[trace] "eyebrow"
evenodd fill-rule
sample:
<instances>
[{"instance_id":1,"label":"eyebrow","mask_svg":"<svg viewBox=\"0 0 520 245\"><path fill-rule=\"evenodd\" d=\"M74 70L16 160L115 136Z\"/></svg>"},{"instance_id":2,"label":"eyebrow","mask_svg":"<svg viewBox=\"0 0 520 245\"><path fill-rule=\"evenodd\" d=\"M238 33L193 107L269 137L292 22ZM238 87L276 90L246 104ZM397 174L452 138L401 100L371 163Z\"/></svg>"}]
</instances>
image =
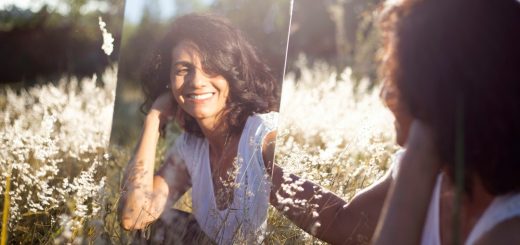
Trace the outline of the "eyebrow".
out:
<instances>
[{"instance_id":1,"label":"eyebrow","mask_svg":"<svg viewBox=\"0 0 520 245\"><path fill-rule=\"evenodd\" d=\"M182 61L183 60L179 61L175 61L172 65L176 66L178 65L193 66L193 65L192 63L187 61Z\"/></svg>"}]
</instances>

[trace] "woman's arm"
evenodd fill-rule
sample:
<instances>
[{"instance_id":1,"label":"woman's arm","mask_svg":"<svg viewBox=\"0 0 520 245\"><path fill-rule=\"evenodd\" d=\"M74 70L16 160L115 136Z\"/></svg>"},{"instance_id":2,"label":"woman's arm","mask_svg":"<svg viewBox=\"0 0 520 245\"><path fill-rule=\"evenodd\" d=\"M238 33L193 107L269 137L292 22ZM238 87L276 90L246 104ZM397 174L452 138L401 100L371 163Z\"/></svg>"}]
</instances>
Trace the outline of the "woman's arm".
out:
<instances>
[{"instance_id":1,"label":"woman's arm","mask_svg":"<svg viewBox=\"0 0 520 245\"><path fill-rule=\"evenodd\" d=\"M272 159L265 165L272 176L271 204L279 210L294 223L307 232L320 239L333 244L354 244L367 243L372 237L387 193L392 182L392 178L389 172L379 181L355 196L351 202L347 204L344 200L334 194L311 182L302 180L297 175L284 175L283 169L272 163L274 151L275 132L265 138L263 150L265 159ZM306 200L306 207L314 207L310 210L294 204L294 200ZM299 187L285 190L290 186Z\"/></svg>"},{"instance_id":2,"label":"woman's arm","mask_svg":"<svg viewBox=\"0 0 520 245\"><path fill-rule=\"evenodd\" d=\"M184 165L175 162L174 156L168 156L158 175L154 175L154 167L157 144L160 134L159 132L163 122L167 121L167 115L162 111L169 111L172 109L167 107L172 96L165 95L158 98L154 103L145 120L143 130L136 149L135 154L130 161L125 171L120 202L119 203L119 213L120 221L124 229L130 230L135 229L141 229L159 217L167 205L180 197L185 192L189 185L189 176Z\"/></svg>"}]
</instances>

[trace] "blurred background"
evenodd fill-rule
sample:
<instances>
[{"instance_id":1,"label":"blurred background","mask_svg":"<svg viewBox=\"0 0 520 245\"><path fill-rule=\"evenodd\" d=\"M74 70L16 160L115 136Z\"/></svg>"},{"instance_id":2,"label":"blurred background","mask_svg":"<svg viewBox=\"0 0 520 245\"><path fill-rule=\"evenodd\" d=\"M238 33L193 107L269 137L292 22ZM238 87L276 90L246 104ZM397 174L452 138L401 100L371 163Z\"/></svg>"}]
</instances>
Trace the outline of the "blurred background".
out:
<instances>
[{"instance_id":1,"label":"blurred background","mask_svg":"<svg viewBox=\"0 0 520 245\"><path fill-rule=\"evenodd\" d=\"M120 145L129 144L128 138L135 138L139 132L142 121L134 119L143 116L135 114L143 100L140 93L139 74L150 53L165 32L165 27L176 16L192 12L211 11L225 16L241 29L258 48L273 70L277 78L282 82L286 43L290 13L290 0L268 0L262 1L228 0L126 0L125 14L120 52L118 86L111 142ZM294 2L294 7L288 58L287 70L299 76L301 72L301 62L305 61L305 66L312 66L316 62L324 62L340 71L348 67L352 68L354 80L368 78L375 84L377 75L376 53L379 40L377 29L374 24L376 17L374 11L381 0L298 0Z\"/></svg>"},{"instance_id":2,"label":"blurred background","mask_svg":"<svg viewBox=\"0 0 520 245\"><path fill-rule=\"evenodd\" d=\"M121 0L91 1L85 0L39 0L31 1L5 0L0 2L0 66L3 70L0 74L0 84L10 83L11 87L15 86L22 87L57 80L62 77L75 77L82 78L96 74L100 75L112 63L117 62L121 32L122 19L125 1ZM100 48L103 41L97 18L102 17L114 38L114 52L108 57Z\"/></svg>"}]
</instances>

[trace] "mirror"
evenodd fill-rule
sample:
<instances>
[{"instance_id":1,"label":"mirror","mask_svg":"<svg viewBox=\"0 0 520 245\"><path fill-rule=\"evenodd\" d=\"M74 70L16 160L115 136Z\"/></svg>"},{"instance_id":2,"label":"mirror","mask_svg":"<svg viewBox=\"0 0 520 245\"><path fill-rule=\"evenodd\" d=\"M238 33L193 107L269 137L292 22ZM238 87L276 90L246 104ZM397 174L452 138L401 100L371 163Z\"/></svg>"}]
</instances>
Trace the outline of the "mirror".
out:
<instances>
[{"instance_id":1,"label":"mirror","mask_svg":"<svg viewBox=\"0 0 520 245\"><path fill-rule=\"evenodd\" d=\"M276 128L288 28L289 1L245 1L235 0L189 1L126 1L116 103L111 138L115 167L108 171L108 179L113 180L114 200L119 200L121 212L120 221L126 229L138 231L125 233L125 241L156 242L166 243L203 236L218 243L260 242L266 238L255 233L260 230L265 231L269 193L264 162L273 162L264 158L263 150L270 146L274 150L274 135L267 135ZM139 203L154 195L153 205ZM193 188L182 199L176 201L188 188ZM270 137L273 142L264 147L264 139ZM165 184L149 186L152 181ZM246 216L239 216L238 212L247 212ZM157 152L154 157L146 152ZM159 209L148 209L157 204ZM148 230L142 228L150 223ZM140 217L141 211L148 214ZM123 190L120 194L119 184Z\"/></svg>"},{"instance_id":2,"label":"mirror","mask_svg":"<svg viewBox=\"0 0 520 245\"><path fill-rule=\"evenodd\" d=\"M394 139L393 117L380 98L381 82L377 75L377 50L380 44L380 39L376 24L376 5L383 1L323 1L299 0L294 3L293 21L289 49L288 72L283 87L276 156L276 162L285 170L321 186L348 202L361 190L381 178L389 167L393 153L398 149ZM280 214L272 215L272 222L276 227L273 232L291 243L308 243L317 240L294 225ZM311 204L310 200L292 197L291 200L302 213L315 213L309 220L317 220L320 214L317 207ZM318 222L310 221L310 231L320 232L331 228ZM292 190L298 190L304 183L291 184L287 183L283 187ZM370 237L351 237L355 241L369 243ZM313 191L312 198L324 195L319 191ZM361 221L359 226L364 227Z\"/></svg>"}]
</instances>

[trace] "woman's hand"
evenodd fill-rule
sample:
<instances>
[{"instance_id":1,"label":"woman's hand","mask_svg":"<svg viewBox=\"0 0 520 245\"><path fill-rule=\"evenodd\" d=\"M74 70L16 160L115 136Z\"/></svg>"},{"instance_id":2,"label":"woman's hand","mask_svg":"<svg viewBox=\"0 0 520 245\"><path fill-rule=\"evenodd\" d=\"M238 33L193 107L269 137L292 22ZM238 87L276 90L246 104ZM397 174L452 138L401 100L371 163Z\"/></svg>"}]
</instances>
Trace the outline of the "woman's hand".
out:
<instances>
[{"instance_id":1,"label":"woman's hand","mask_svg":"<svg viewBox=\"0 0 520 245\"><path fill-rule=\"evenodd\" d=\"M419 160L425 160L421 164L423 165L428 164L429 167L438 169L440 166L438 159L434 141L434 136L431 128L422 122L418 120L414 120L411 125L408 140L407 138L406 149L407 149L405 154L415 154L422 158Z\"/></svg>"},{"instance_id":2,"label":"woman's hand","mask_svg":"<svg viewBox=\"0 0 520 245\"><path fill-rule=\"evenodd\" d=\"M147 115L147 120L159 120L159 129L162 133L168 123L173 119L174 115L176 109L173 96L170 92L166 92L161 95L155 100L150 109Z\"/></svg>"},{"instance_id":3,"label":"woman's hand","mask_svg":"<svg viewBox=\"0 0 520 245\"><path fill-rule=\"evenodd\" d=\"M420 244L422 232L432 193L440 168L440 161L438 157L434 142L434 135L430 128L425 124L417 120L412 123L409 134L406 151L401 161L396 180L392 186L380 219L375 236L375 244Z\"/></svg>"}]
</instances>

